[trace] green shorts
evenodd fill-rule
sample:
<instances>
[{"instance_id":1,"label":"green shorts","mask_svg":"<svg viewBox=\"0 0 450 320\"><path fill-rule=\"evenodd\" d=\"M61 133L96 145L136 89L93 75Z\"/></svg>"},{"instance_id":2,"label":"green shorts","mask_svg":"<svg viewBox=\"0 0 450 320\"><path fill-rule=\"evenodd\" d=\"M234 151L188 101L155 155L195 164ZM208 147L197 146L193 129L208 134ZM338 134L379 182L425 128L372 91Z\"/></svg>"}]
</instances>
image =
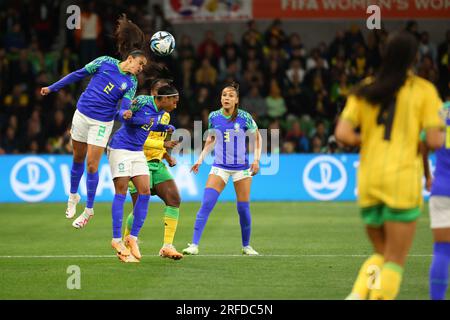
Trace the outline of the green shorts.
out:
<instances>
[{"instance_id":1,"label":"green shorts","mask_svg":"<svg viewBox=\"0 0 450 320\"><path fill-rule=\"evenodd\" d=\"M384 205L378 205L370 207L362 208L361 212L363 220L366 225L373 226L377 227L383 225L387 221L402 222L406 222L404 223L415 221L419 217L421 212L419 208L405 209L396 209L390 208Z\"/></svg>"},{"instance_id":2,"label":"green shorts","mask_svg":"<svg viewBox=\"0 0 450 320\"><path fill-rule=\"evenodd\" d=\"M151 195L155 195L154 186L158 184L169 180L173 180L173 178L166 166L163 162L147 162L148 167L149 171L149 179L151 191ZM137 192L136 188L135 187L131 180L130 179L128 188L130 193L132 194Z\"/></svg>"}]
</instances>

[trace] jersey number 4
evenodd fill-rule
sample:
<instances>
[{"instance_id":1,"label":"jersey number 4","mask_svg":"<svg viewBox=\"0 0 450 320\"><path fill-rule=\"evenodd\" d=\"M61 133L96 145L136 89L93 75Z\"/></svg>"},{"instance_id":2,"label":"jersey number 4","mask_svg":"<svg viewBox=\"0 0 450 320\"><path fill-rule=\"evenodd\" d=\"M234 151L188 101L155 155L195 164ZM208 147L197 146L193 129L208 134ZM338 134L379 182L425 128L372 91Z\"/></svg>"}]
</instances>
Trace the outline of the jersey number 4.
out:
<instances>
[{"instance_id":1,"label":"jersey number 4","mask_svg":"<svg viewBox=\"0 0 450 320\"><path fill-rule=\"evenodd\" d=\"M105 87L103 91L108 94L111 92L114 87L114 83L113 85L110 81L109 84Z\"/></svg>"},{"instance_id":2,"label":"jersey number 4","mask_svg":"<svg viewBox=\"0 0 450 320\"><path fill-rule=\"evenodd\" d=\"M391 135L394 118L395 112L396 99L394 98L389 104L386 109L386 107L384 107L380 108L379 114L377 118L377 124L385 126L384 139L389 141L391 139Z\"/></svg>"}]
</instances>

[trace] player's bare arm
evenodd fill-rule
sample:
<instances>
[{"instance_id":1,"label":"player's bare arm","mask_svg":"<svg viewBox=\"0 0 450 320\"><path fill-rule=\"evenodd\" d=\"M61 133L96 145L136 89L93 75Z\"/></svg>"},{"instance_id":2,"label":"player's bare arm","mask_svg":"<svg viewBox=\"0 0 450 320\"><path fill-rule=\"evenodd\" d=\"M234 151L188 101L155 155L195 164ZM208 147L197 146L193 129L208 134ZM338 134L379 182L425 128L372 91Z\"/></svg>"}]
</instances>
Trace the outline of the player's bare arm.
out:
<instances>
[{"instance_id":1,"label":"player's bare arm","mask_svg":"<svg viewBox=\"0 0 450 320\"><path fill-rule=\"evenodd\" d=\"M335 136L338 142L348 146L359 146L361 143L361 139L360 134L356 132L352 124L352 123L347 120L339 120L335 132Z\"/></svg>"},{"instance_id":2,"label":"player's bare arm","mask_svg":"<svg viewBox=\"0 0 450 320\"><path fill-rule=\"evenodd\" d=\"M210 152L213 147L215 143L215 138L213 135L209 135L206 140L205 145L197 161L192 167L190 171L195 173L196 175L198 172L199 168L207 154Z\"/></svg>"},{"instance_id":3,"label":"player's bare arm","mask_svg":"<svg viewBox=\"0 0 450 320\"><path fill-rule=\"evenodd\" d=\"M250 167L250 170L252 174L252 176L256 175L259 171L261 154L262 148L262 138L260 133L257 129L255 134L254 153L254 160Z\"/></svg>"}]
</instances>

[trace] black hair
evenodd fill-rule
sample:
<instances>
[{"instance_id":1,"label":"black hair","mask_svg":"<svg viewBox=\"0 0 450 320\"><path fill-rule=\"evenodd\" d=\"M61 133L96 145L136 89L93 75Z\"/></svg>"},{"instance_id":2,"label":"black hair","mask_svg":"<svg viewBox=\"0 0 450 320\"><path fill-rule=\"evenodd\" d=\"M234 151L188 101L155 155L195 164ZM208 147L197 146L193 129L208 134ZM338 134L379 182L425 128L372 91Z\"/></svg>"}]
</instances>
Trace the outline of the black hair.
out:
<instances>
[{"instance_id":1,"label":"black hair","mask_svg":"<svg viewBox=\"0 0 450 320\"><path fill-rule=\"evenodd\" d=\"M158 83L165 83L169 85L170 85L174 82L173 81L172 79L158 78L154 78L156 79L151 80L150 86L150 90L153 90Z\"/></svg>"},{"instance_id":2,"label":"black hair","mask_svg":"<svg viewBox=\"0 0 450 320\"><path fill-rule=\"evenodd\" d=\"M233 81L231 83L227 84L222 88L221 92L223 92L223 90L227 88L231 88L234 89L239 99L239 85L237 82ZM238 112L238 104L236 104L231 117L229 121L232 122L237 118Z\"/></svg>"},{"instance_id":3,"label":"black hair","mask_svg":"<svg viewBox=\"0 0 450 320\"><path fill-rule=\"evenodd\" d=\"M389 36L385 50L379 72L377 73L373 82L368 84L364 83L358 86L355 90L355 95L365 99L373 105L381 105L382 111L386 110L392 103L395 99L397 92L406 81L408 69L412 66L416 58L418 49L418 44L416 38L408 32L404 31L400 31Z\"/></svg>"},{"instance_id":4,"label":"black hair","mask_svg":"<svg viewBox=\"0 0 450 320\"><path fill-rule=\"evenodd\" d=\"M174 96L179 94L178 91L173 85L169 84L167 85L165 85L159 88L157 94L156 98L160 99L161 98L165 96Z\"/></svg>"}]
</instances>

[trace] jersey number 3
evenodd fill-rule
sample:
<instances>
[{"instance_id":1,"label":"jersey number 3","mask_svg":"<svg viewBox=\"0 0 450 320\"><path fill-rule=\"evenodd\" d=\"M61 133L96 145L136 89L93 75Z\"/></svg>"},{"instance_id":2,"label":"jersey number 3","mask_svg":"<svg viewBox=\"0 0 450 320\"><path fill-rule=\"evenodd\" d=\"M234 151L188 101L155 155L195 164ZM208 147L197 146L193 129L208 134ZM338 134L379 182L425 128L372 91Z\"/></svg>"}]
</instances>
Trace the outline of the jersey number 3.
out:
<instances>
[{"instance_id":1,"label":"jersey number 3","mask_svg":"<svg viewBox=\"0 0 450 320\"><path fill-rule=\"evenodd\" d=\"M226 142L230 142L230 132L226 131L224 133L224 141Z\"/></svg>"},{"instance_id":2,"label":"jersey number 3","mask_svg":"<svg viewBox=\"0 0 450 320\"><path fill-rule=\"evenodd\" d=\"M110 81L109 84L105 87L103 91L108 94L111 92L114 87L114 83L113 85Z\"/></svg>"}]
</instances>

